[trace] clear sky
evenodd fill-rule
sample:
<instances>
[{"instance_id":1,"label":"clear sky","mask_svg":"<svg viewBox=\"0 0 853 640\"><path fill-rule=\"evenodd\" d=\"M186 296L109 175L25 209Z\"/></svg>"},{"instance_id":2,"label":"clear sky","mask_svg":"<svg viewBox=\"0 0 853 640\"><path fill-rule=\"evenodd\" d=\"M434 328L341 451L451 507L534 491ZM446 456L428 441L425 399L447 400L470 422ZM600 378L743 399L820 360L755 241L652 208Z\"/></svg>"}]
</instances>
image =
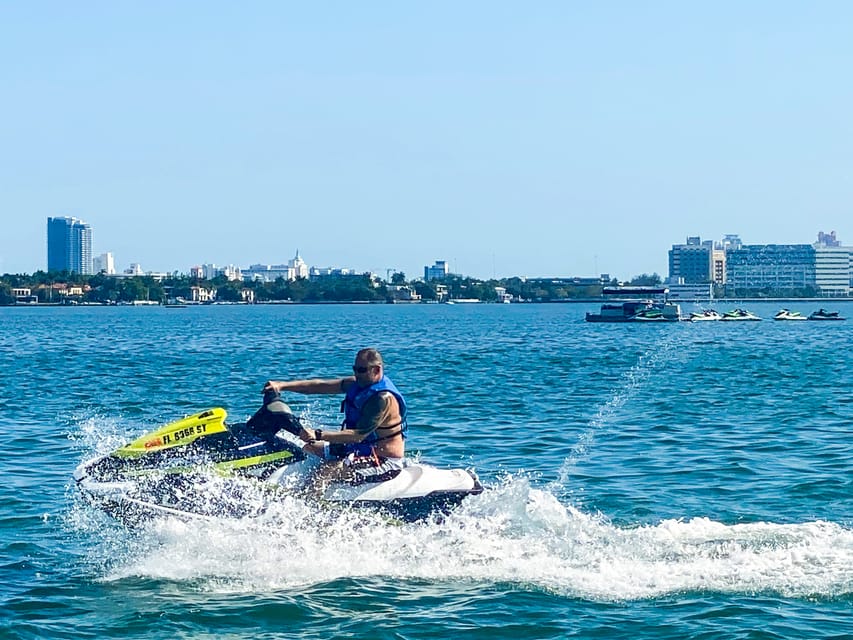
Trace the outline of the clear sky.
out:
<instances>
[{"instance_id":1,"label":"clear sky","mask_svg":"<svg viewBox=\"0 0 853 640\"><path fill-rule=\"evenodd\" d=\"M94 253L113 252L120 271L137 261L145 270L186 272L196 264L283 263L299 252L308 264L420 275L436 259L448 260L454 272L477 277L593 275L604 272L622 279L643 273L667 274L667 250L691 234L714 240L733 232L748 244L815 242L818 231L834 231L846 246L853 242L853 3L844 1L624 2L519 1L339 2L125 0L67 1L0 1L0 273L29 273L46 268L46 217L75 216L93 225Z\"/></svg>"}]
</instances>

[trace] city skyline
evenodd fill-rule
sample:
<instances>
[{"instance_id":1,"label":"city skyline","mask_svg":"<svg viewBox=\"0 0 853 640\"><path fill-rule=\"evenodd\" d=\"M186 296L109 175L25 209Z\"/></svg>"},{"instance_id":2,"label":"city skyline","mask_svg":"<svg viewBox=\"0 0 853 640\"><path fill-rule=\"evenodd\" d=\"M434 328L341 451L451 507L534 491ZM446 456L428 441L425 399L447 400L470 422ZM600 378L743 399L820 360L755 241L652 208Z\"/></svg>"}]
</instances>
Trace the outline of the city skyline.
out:
<instances>
[{"instance_id":1,"label":"city skyline","mask_svg":"<svg viewBox=\"0 0 853 640\"><path fill-rule=\"evenodd\" d=\"M13 100L0 101L0 116L8 123L0 165L0 273L30 273L43 269L44 218L52 216L83 218L97 230L94 253L112 252L121 268L135 262L152 271L182 270L210 260L220 264L285 263L297 247L310 262L384 274L390 268L414 277L436 259L447 260L455 272L480 278L522 276L666 274L668 248L685 235L714 238L737 232L745 243L812 243L817 230L833 230L848 243L853 236L851 166L853 87L842 81L853 61L853 47L846 32L853 10L848 3L716 3L712 6L625 2L588 6L546 1L532 7L481 2L401 5L373 2L337 6L331 14L320 7L255 0L240 7L191 1L174 5L9 5L0 24L0 54L17 62L0 70L4 87L22 87Z\"/></svg>"},{"instance_id":2,"label":"city skyline","mask_svg":"<svg viewBox=\"0 0 853 640\"><path fill-rule=\"evenodd\" d=\"M115 269L115 258L110 251L93 257L91 224L75 218L49 218L47 222L47 255L48 271L67 271L91 275L102 270L109 275L117 274L132 275L179 273L210 280L219 275L226 275L229 280L239 277L272 281L279 277L289 280L317 275L364 273L341 265L316 266L306 263L297 248L294 258L277 264L254 263L247 265L219 264L208 262L194 265L185 271L176 268L164 271L144 270L139 263L130 263L129 268L119 271ZM853 281L853 247L846 246L834 231L817 231L815 242L780 245L776 243L745 244L737 234L727 234L720 240L704 239L699 236L687 236L685 243L673 243L668 253L668 268L666 274L657 274L663 281L692 283L711 282L723 285L726 281L726 255L730 250L759 251L761 255L772 251L786 256L792 251L797 252L797 262L805 265L800 256L821 254L818 279L823 287L829 286L845 296ZM450 262L436 259L433 265L423 265L423 281L451 275L472 276L451 269ZM747 282L763 274L741 275L742 282ZM584 277L584 274L553 274L558 277ZM594 275L610 280L612 275L604 273ZM390 280L393 269L387 269L385 276ZM807 279L806 272L799 272L797 277ZM408 281L421 278L409 275ZM753 259L747 258L746 265Z\"/></svg>"}]
</instances>

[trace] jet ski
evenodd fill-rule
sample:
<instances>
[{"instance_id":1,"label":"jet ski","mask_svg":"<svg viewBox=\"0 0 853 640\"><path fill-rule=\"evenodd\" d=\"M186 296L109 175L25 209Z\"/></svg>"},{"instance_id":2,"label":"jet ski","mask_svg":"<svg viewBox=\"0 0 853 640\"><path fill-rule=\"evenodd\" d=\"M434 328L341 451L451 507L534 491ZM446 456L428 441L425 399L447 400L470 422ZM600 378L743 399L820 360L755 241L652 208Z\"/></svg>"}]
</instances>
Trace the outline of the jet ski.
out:
<instances>
[{"instance_id":1,"label":"jet ski","mask_svg":"<svg viewBox=\"0 0 853 640\"><path fill-rule=\"evenodd\" d=\"M760 317L747 310L738 308L724 313L721 319L723 321L761 321Z\"/></svg>"},{"instance_id":2,"label":"jet ski","mask_svg":"<svg viewBox=\"0 0 853 640\"><path fill-rule=\"evenodd\" d=\"M125 524L134 525L158 516L175 516L183 519L261 517L287 496L302 495L319 460L302 452L298 434L302 428L299 420L277 394L268 393L262 407L245 423L226 424L227 412L221 408L213 408L177 420L146 434L110 453L81 463L72 474L84 499ZM408 523L437 514L446 514L466 497L482 493L483 488L475 474L468 469L441 469L410 460L394 477L373 483L351 484L344 482L332 482L313 498L325 506L371 508Z\"/></svg>"},{"instance_id":3,"label":"jet ski","mask_svg":"<svg viewBox=\"0 0 853 640\"><path fill-rule=\"evenodd\" d=\"M822 308L817 311L813 312L808 316L808 320L829 321L835 321L844 320L844 318L839 315L839 312L835 311L828 311Z\"/></svg>"},{"instance_id":4,"label":"jet ski","mask_svg":"<svg viewBox=\"0 0 853 640\"><path fill-rule=\"evenodd\" d=\"M774 316L774 320L779 321L794 321L807 320L807 317L803 315L797 311L791 311L787 309L782 309Z\"/></svg>"},{"instance_id":5,"label":"jet ski","mask_svg":"<svg viewBox=\"0 0 853 640\"><path fill-rule=\"evenodd\" d=\"M631 321L642 322L663 322L677 320L677 317L672 319L665 317L660 309L654 308L644 308L630 318Z\"/></svg>"},{"instance_id":6,"label":"jet ski","mask_svg":"<svg viewBox=\"0 0 853 640\"><path fill-rule=\"evenodd\" d=\"M691 312L689 319L691 322L704 321L717 321L721 319L722 315L714 309L704 309L700 312Z\"/></svg>"}]
</instances>

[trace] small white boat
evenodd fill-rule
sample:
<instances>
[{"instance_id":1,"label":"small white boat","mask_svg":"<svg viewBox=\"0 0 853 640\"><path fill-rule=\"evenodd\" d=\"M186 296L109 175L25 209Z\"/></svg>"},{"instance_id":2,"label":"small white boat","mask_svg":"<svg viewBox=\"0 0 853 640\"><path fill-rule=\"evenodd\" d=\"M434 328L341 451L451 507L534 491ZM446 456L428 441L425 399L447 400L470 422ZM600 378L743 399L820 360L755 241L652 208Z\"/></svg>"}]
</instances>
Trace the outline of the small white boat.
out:
<instances>
[{"instance_id":1,"label":"small white boat","mask_svg":"<svg viewBox=\"0 0 853 640\"><path fill-rule=\"evenodd\" d=\"M721 319L722 315L715 310L711 309L705 309L700 312L691 312L688 320L692 322L703 321L717 321Z\"/></svg>"},{"instance_id":2,"label":"small white boat","mask_svg":"<svg viewBox=\"0 0 853 640\"><path fill-rule=\"evenodd\" d=\"M721 319L723 321L761 321L760 317L745 309L733 309L735 310L728 311L724 313Z\"/></svg>"},{"instance_id":3,"label":"small white boat","mask_svg":"<svg viewBox=\"0 0 853 640\"><path fill-rule=\"evenodd\" d=\"M807 317L796 311L791 311L787 309L781 309L774 317L773 319L779 321L795 321L806 320Z\"/></svg>"}]
</instances>

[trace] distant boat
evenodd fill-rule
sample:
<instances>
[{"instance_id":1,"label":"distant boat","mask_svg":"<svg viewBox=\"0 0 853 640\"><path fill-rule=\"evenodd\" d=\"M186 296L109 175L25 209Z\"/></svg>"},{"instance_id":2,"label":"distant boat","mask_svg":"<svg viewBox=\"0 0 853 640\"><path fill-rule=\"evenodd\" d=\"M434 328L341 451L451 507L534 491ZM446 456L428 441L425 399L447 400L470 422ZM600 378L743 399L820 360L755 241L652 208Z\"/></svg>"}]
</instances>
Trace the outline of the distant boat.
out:
<instances>
[{"instance_id":1,"label":"distant boat","mask_svg":"<svg viewBox=\"0 0 853 640\"><path fill-rule=\"evenodd\" d=\"M585 318L587 322L607 323L628 322L673 322L681 320L681 312L679 304L667 302L668 289L655 287L618 287L603 289L602 294L606 296L617 296L627 298L621 302L603 303L598 313L587 312Z\"/></svg>"},{"instance_id":2,"label":"distant boat","mask_svg":"<svg viewBox=\"0 0 853 640\"><path fill-rule=\"evenodd\" d=\"M741 309L734 309L734 310L723 313L722 321L760 321L761 318L747 310Z\"/></svg>"},{"instance_id":3,"label":"distant boat","mask_svg":"<svg viewBox=\"0 0 853 640\"><path fill-rule=\"evenodd\" d=\"M705 309L700 312L691 312L688 320L692 322L705 321L718 321L723 317L720 313L713 309Z\"/></svg>"},{"instance_id":4,"label":"distant boat","mask_svg":"<svg viewBox=\"0 0 853 640\"><path fill-rule=\"evenodd\" d=\"M787 309L782 309L772 318L777 321L795 321L806 320L807 318L799 312L795 311L791 311Z\"/></svg>"},{"instance_id":5,"label":"distant boat","mask_svg":"<svg viewBox=\"0 0 853 640\"><path fill-rule=\"evenodd\" d=\"M841 317L837 311L831 312L821 308L808 316L808 320L825 321L838 321L846 319Z\"/></svg>"}]
</instances>

